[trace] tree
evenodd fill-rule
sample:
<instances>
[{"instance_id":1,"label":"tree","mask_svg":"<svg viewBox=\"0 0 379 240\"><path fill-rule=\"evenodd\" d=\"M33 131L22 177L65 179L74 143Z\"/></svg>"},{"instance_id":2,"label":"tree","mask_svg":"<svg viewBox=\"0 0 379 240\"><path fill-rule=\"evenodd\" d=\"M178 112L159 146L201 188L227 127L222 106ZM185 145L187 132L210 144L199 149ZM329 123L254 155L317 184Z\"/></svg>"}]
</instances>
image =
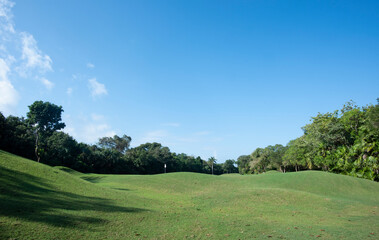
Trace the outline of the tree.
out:
<instances>
[{"instance_id":1,"label":"tree","mask_svg":"<svg viewBox=\"0 0 379 240\"><path fill-rule=\"evenodd\" d=\"M28 158L33 158L34 154L33 148L34 144L34 139L33 134L24 118L21 118L13 116L8 116L6 119L0 112L0 149Z\"/></svg>"},{"instance_id":2,"label":"tree","mask_svg":"<svg viewBox=\"0 0 379 240\"><path fill-rule=\"evenodd\" d=\"M197 172L201 173L204 172L205 172L203 160L199 157L189 156L187 154L183 153L178 154L174 153L172 154L175 164L176 162L176 167L175 171Z\"/></svg>"},{"instance_id":3,"label":"tree","mask_svg":"<svg viewBox=\"0 0 379 240\"><path fill-rule=\"evenodd\" d=\"M61 122L61 115L63 111L62 106L58 106L49 102L36 101L31 105L29 107L29 111L27 114L28 120L34 129L36 138L35 143L35 154L38 162L40 162L40 148L39 144L41 139L51 135L55 131L59 130L65 127L65 123Z\"/></svg>"},{"instance_id":4,"label":"tree","mask_svg":"<svg viewBox=\"0 0 379 240\"><path fill-rule=\"evenodd\" d=\"M240 156L239 156L236 163L237 163L238 169L240 174L243 174L248 173L249 169L249 164L251 160L252 160L250 155L242 155Z\"/></svg>"},{"instance_id":5,"label":"tree","mask_svg":"<svg viewBox=\"0 0 379 240\"><path fill-rule=\"evenodd\" d=\"M130 136L124 135L121 137L114 135L114 137L106 137L100 138L98 144L100 147L117 150L118 151L123 154L129 149L131 140L132 140Z\"/></svg>"},{"instance_id":6,"label":"tree","mask_svg":"<svg viewBox=\"0 0 379 240\"><path fill-rule=\"evenodd\" d=\"M66 166L70 168L75 168L75 163L80 153L80 149L78 144L71 136L66 133L62 132L54 132L51 136L47 137L46 142L47 144L46 151L44 151L44 162L50 165L55 166Z\"/></svg>"},{"instance_id":7,"label":"tree","mask_svg":"<svg viewBox=\"0 0 379 240\"><path fill-rule=\"evenodd\" d=\"M280 171L281 172L285 171L284 169L283 160L283 156L286 150L286 149L283 145L279 144L274 145L276 146L270 146L266 147L269 148L269 165L270 169L275 169Z\"/></svg>"},{"instance_id":8,"label":"tree","mask_svg":"<svg viewBox=\"0 0 379 240\"><path fill-rule=\"evenodd\" d=\"M170 171L175 168L175 164L173 156L168 147L164 147L159 143L153 142L155 143L149 143L141 144L139 147L133 148L126 152L125 156L126 160L132 162L140 174L154 174L161 173L165 170L163 168L165 163L167 166L167 170Z\"/></svg>"},{"instance_id":9,"label":"tree","mask_svg":"<svg viewBox=\"0 0 379 240\"><path fill-rule=\"evenodd\" d=\"M250 155L251 159L251 160L249 164L250 169L256 173L258 173L265 172L267 167L269 163L269 158L268 158L270 153L269 148L258 148Z\"/></svg>"},{"instance_id":10,"label":"tree","mask_svg":"<svg viewBox=\"0 0 379 240\"><path fill-rule=\"evenodd\" d=\"M234 173L238 172L238 168L233 165L236 163L234 160L229 159L225 161L222 166L224 172L229 173Z\"/></svg>"},{"instance_id":11,"label":"tree","mask_svg":"<svg viewBox=\"0 0 379 240\"><path fill-rule=\"evenodd\" d=\"M216 163L216 159L214 157L210 157L208 160L208 164L211 168L212 176L214 173L214 164Z\"/></svg>"},{"instance_id":12,"label":"tree","mask_svg":"<svg viewBox=\"0 0 379 240\"><path fill-rule=\"evenodd\" d=\"M7 126L6 119L2 113L0 111L0 146L1 148L5 145L7 136L6 137Z\"/></svg>"},{"instance_id":13,"label":"tree","mask_svg":"<svg viewBox=\"0 0 379 240\"><path fill-rule=\"evenodd\" d=\"M379 137L379 97L377 100L377 104L373 106L369 106L366 110L367 120L365 121L366 123L362 132L365 136L362 137L365 138L369 140L370 141L378 141Z\"/></svg>"}]
</instances>

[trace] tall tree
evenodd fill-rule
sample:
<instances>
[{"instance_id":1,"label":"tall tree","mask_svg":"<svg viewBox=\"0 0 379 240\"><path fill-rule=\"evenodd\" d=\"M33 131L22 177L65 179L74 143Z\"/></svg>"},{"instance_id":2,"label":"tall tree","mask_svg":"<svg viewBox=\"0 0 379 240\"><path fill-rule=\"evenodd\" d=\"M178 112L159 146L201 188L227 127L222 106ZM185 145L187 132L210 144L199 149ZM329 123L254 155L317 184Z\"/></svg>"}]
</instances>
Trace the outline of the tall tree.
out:
<instances>
[{"instance_id":1,"label":"tall tree","mask_svg":"<svg viewBox=\"0 0 379 240\"><path fill-rule=\"evenodd\" d=\"M34 138L33 133L30 129L29 125L25 119L13 116L8 116L6 119L0 112L0 149L2 149L21 156L28 158L33 158L34 154L33 148L34 144Z\"/></svg>"},{"instance_id":2,"label":"tall tree","mask_svg":"<svg viewBox=\"0 0 379 240\"><path fill-rule=\"evenodd\" d=\"M236 161L229 159L225 161L222 166L224 172L229 173L234 173L238 172L238 168L233 165L237 162Z\"/></svg>"},{"instance_id":3,"label":"tall tree","mask_svg":"<svg viewBox=\"0 0 379 240\"><path fill-rule=\"evenodd\" d=\"M208 164L211 168L212 176L214 173L214 165L216 162L216 158L214 157L210 157L208 160Z\"/></svg>"},{"instance_id":4,"label":"tall tree","mask_svg":"<svg viewBox=\"0 0 379 240\"><path fill-rule=\"evenodd\" d=\"M50 136L46 138L46 149L41 157L44 159L44 163L54 166L66 166L71 168L75 168L75 163L79 154L80 154L80 149L78 144L71 136L66 133L60 131L56 131Z\"/></svg>"},{"instance_id":5,"label":"tall tree","mask_svg":"<svg viewBox=\"0 0 379 240\"><path fill-rule=\"evenodd\" d=\"M119 135L115 135L112 137L104 137L100 138L98 144L100 147L117 150L118 151L123 154L129 149L132 138L130 136L124 135L121 137L117 136Z\"/></svg>"},{"instance_id":6,"label":"tall tree","mask_svg":"<svg viewBox=\"0 0 379 240\"><path fill-rule=\"evenodd\" d=\"M38 162L40 162L40 158L39 147L40 139L51 135L55 131L59 130L65 127L65 123L61 122L62 121L61 116L63 110L62 106L58 106L49 102L36 101L31 105L29 107L29 111L27 115L28 120L34 129L35 134L36 138L35 143L35 154Z\"/></svg>"},{"instance_id":7,"label":"tall tree","mask_svg":"<svg viewBox=\"0 0 379 240\"><path fill-rule=\"evenodd\" d=\"M138 169L138 173L143 174L155 174L164 172L164 164L167 164L167 171L172 171L175 167L174 159L168 147L164 147L159 143L154 142L150 143L141 144L140 146L133 148L126 152L125 157L127 161L133 162L134 166Z\"/></svg>"},{"instance_id":8,"label":"tall tree","mask_svg":"<svg viewBox=\"0 0 379 240\"><path fill-rule=\"evenodd\" d=\"M252 159L251 159L250 155L242 155L240 156L239 156L236 163L237 163L239 172L240 174L244 174L248 173L249 169L249 164Z\"/></svg>"}]
</instances>

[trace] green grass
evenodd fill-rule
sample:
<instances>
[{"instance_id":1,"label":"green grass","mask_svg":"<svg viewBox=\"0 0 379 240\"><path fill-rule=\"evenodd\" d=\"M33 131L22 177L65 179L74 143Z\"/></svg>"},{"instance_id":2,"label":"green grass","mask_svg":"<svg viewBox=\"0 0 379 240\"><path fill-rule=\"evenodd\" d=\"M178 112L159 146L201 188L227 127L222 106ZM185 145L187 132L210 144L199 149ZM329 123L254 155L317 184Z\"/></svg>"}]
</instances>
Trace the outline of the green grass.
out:
<instances>
[{"instance_id":1,"label":"green grass","mask_svg":"<svg viewBox=\"0 0 379 240\"><path fill-rule=\"evenodd\" d=\"M0 151L0 239L254 239L377 239L379 235L379 183L346 176L314 171L280 174L281 173L242 176L237 174L230 174L215 176L193 173L175 173L156 175L111 175L83 174L64 167L50 167Z\"/></svg>"}]
</instances>

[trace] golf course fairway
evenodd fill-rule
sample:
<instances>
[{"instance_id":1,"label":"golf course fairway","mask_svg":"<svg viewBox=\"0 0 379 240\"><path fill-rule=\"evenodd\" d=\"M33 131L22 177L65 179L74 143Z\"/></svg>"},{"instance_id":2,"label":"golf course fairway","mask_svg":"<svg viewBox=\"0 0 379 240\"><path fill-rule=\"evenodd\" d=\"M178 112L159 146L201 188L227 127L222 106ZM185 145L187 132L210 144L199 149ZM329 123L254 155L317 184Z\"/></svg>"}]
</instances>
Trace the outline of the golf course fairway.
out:
<instances>
[{"instance_id":1,"label":"golf course fairway","mask_svg":"<svg viewBox=\"0 0 379 240\"><path fill-rule=\"evenodd\" d=\"M0 239L255 239L379 239L379 183L363 179L317 171L307 171L288 173L270 172L258 175L225 174L220 176L183 172L152 175L115 175L85 174L63 167L52 167L0 151Z\"/></svg>"}]
</instances>

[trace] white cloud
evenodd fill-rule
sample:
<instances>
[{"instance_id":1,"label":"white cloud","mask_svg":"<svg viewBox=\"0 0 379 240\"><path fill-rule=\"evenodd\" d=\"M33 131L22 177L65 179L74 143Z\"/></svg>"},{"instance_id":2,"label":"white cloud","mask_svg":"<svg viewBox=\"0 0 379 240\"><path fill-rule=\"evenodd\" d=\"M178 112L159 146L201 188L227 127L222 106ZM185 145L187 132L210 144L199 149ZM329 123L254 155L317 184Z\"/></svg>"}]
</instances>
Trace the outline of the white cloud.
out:
<instances>
[{"instance_id":1,"label":"white cloud","mask_svg":"<svg viewBox=\"0 0 379 240\"><path fill-rule=\"evenodd\" d=\"M21 95L17 92L8 76L14 76L15 72L24 77L33 78L39 80L47 89L51 89L55 85L50 81L44 77L45 72L52 71L52 61L50 57L42 52L38 47L35 39L32 34L25 32L20 32L15 30L15 25L13 21L12 7L15 5L14 2L7 0L0 0L0 73L0 110L6 113L13 113L16 106ZM17 58L13 56L22 56Z\"/></svg>"},{"instance_id":2,"label":"white cloud","mask_svg":"<svg viewBox=\"0 0 379 240\"><path fill-rule=\"evenodd\" d=\"M165 139L164 138L168 136L168 132L164 130L157 130L155 131L147 132L144 137L143 136L140 142L144 143L147 142L161 142Z\"/></svg>"},{"instance_id":3,"label":"white cloud","mask_svg":"<svg viewBox=\"0 0 379 240\"><path fill-rule=\"evenodd\" d=\"M105 120L105 117L102 115L97 114L93 113L91 115L92 120L95 121L101 121Z\"/></svg>"},{"instance_id":4,"label":"white cloud","mask_svg":"<svg viewBox=\"0 0 379 240\"><path fill-rule=\"evenodd\" d=\"M220 142L224 141L224 138L222 137L214 137L210 139L209 138L209 142Z\"/></svg>"},{"instance_id":5,"label":"white cloud","mask_svg":"<svg viewBox=\"0 0 379 240\"><path fill-rule=\"evenodd\" d=\"M93 144L97 142L99 138L107 136L107 137L114 136L116 133L112 128L106 121L105 117L102 115L92 113L90 118L78 116L75 120L69 115L64 115L63 119L66 124L64 131L72 136L79 141L85 142L86 143Z\"/></svg>"},{"instance_id":6,"label":"white cloud","mask_svg":"<svg viewBox=\"0 0 379 240\"><path fill-rule=\"evenodd\" d=\"M12 84L8 76L10 72L10 64L15 61L14 57L8 54L6 45L10 40L15 32L14 27L13 20L13 16L11 10L15 3L7 0L0 0L0 39L1 43L0 50L1 55L0 58L0 110L4 115L15 114L15 108L19 100L19 95Z\"/></svg>"},{"instance_id":7,"label":"white cloud","mask_svg":"<svg viewBox=\"0 0 379 240\"><path fill-rule=\"evenodd\" d=\"M45 87L49 90L50 90L54 87L54 83L53 83L47 79L43 77L41 78L40 79L40 80Z\"/></svg>"},{"instance_id":8,"label":"white cloud","mask_svg":"<svg viewBox=\"0 0 379 240\"><path fill-rule=\"evenodd\" d=\"M201 132L196 132L195 135L202 136L208 135L211 133L208 131L199 131Z\"/></svg>"},{"instance_id":9,"label":"white cloud","mask_svg":"<svg viewBox=\"0 0 379 240\"><path fill-rule=\"evenodd\" d=\"M98 82L97 82L96 78L93 78L88 80L89 84L89 88L91 92L91 95L94 97L102 95L107 95L108 93L105 87L105 85Z\"/></svg>"},{"instance_id":10,"label":"white cloud","mask_svg":"<svg viewBox=\"0 0 379 240\"><path fill-rule=\"evenodd\" d=\"M19 35L21 35L22 45L22 60L26 61L24 67L27 69L37 69L40 73L44 73L48 71L52 71L52 67L51 66L52 62L51 58L47 55L42 53L39 49L36 41L32 35L26 32L23 32Z\"/></svg>"},{"instance_id":11,"label":"white cloud","mask_svg":"<svg viewBox=\"0 0 379 240\"><path fill-rule=\"evenodd\" d=\"M180 123L177 123L173 122L171 123L166 123L162 125L164 126L175 127L179 127L180 125Z\"/></svg>"},{"instance_id":12,"label":"white cloud","mask_svg":"<svg viewBox=\"0 0 379 240\"><path fill-rule=\"evenodd\" d=\"M9 78L7 78L8 73L10 70L8 66L8 65L5 60L0 58L0 79L1 81L5 81Z\"/></svg>"},{"instance_id":13,"label":"white cloud","mask_svg":"<svg viewBox=\"0 0 379 240\"><path fill-rule=\"evenodd\" d=\"M14 108L17 104L19 99L19 96L17 92L11 83L8 78L8 74L10 70L8 64L4 61L5 60L0 58L0 110L4 115L8 115L14 113Z\"/></svg>"},{"instance_id":14,"label":"white cloud","mask_svg":"<svg viewBox=\"0 0 379 240\"><path fill-rule=\"evenodd\" d=\"M66 92L70 97L72 95L73 89L71 88L67 88Z\"/></svg>"},{"instance_id":15,"label":"white cloud","mask_svg":"<svg viewBox=\"0 0 379 240\"><path fill-rule=\"evenodd\" d=\"M13 21L13 15L11 11L11 9L14 5L14 3L10 1L6 0L0 0L0 33L3 39L4 39L5 36L7 32L10 33L15 33Z\"/></svg>"},{"instance_id":16,"label":"white cloud","mask_svg":"<svg viewBox=\"0 0 379 240\"><path fill-rule=\"evenodd\" d=\"M16 58L14 56L10 55L8 55L7 58L7 62L10 64L14 63L15 61L16 63Z\"/></svg>"},{"instance_id":17,"label":"white cloud","mask_svg":"<svg viewBox=\"0 0 379 240\"><path fill-rule=\"evenodd\" d=\"M91 63L87 63L87 68L91 68L91 69L95 67L95 65Z\"/></svg>"},{"instance_id":18,"label":"white cloud","mask_svg":"<svg viewBox=\"0 0 379 240\"><path fill-rule=\"evenodd\" d=\"M175 140L178 142L191 143L195 143L199 141L198 139L190 137L180 137Z\"/></svg>"},{"instance_id":19,"label":"white cloud","mask_svg":"<svg viewBox=\"0 0 379 240\"><path fill-rule=\"evenodd\" d=\"M75 137L77 136L77 132L76 132L75 128L71 127L72 126L67 126L67 123L66 126L63 131L70 135Z\"/></svg>"},{"instance_id":20,"label":"white cloud","mask_svg":"<svg viewBox=\"0 0 379 240\"><path fill-rule=\"evenodd\" d=\"M84 138L85 143L86 142L93 143L97 142L99 138L104 137L108 137L113 136L116 134L111 128L108 124L104 123L90 123L85 126L82 133Z\"/></svg>"}]
</instances>

